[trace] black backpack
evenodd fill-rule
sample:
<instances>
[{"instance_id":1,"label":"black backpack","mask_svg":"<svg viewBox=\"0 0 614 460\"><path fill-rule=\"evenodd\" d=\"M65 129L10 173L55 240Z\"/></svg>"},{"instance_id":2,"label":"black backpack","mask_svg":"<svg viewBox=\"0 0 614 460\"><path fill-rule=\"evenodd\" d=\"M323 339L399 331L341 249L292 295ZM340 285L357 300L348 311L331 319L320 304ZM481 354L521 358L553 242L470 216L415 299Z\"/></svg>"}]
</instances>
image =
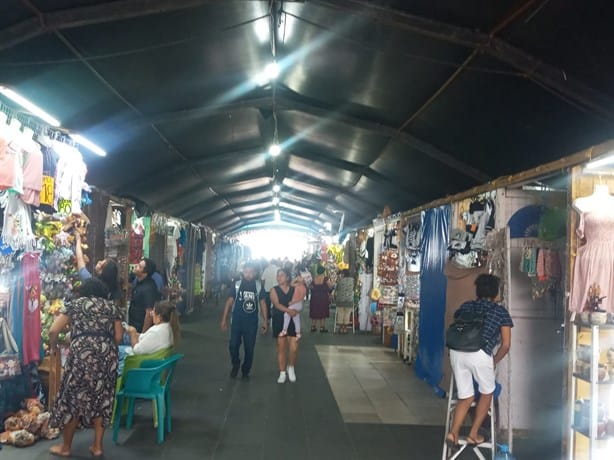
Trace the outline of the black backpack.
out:
<instances>
[{"instance_id":1,"label":"black backpack","mask_svg":"<svg viewBox=\"0 0 614 460\"><path fill-rule=\"evenodd\" d=\"M446 346L453 350L468 352L474 352L480 350L484 342L482 336L486 315L482 311L470 311L462 312L448 328L446 332Z\"/></svg>"}]
</instances>

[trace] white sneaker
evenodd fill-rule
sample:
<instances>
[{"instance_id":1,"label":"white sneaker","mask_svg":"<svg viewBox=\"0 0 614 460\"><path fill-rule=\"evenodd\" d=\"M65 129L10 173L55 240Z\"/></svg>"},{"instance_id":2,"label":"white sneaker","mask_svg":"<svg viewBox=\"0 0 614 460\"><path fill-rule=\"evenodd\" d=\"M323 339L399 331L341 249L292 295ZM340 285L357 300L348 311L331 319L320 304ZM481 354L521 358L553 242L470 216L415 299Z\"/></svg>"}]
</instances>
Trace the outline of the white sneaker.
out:
<instances>
[{"instance_id":1,"label":"white sneaker","mask_svg":"<svg viewBox=\"0 0 614 460\"><path fill-rule=\"evenodd\" d=\"M287 373L283 371L281 371L277 380L277 383L282 384L286 382L287 377Z\"/></svg>"},{"instance_id":2,"label":"white sneaker","mask_svg":"<svg viewBox=\"0 0 614 460\"><path fill-rule=\"evenodd\" d=\"M293 366L288 366L287 371L288 377L290 382L292 383L296 382L296 375Z\"/></svg>"}]
</instances>

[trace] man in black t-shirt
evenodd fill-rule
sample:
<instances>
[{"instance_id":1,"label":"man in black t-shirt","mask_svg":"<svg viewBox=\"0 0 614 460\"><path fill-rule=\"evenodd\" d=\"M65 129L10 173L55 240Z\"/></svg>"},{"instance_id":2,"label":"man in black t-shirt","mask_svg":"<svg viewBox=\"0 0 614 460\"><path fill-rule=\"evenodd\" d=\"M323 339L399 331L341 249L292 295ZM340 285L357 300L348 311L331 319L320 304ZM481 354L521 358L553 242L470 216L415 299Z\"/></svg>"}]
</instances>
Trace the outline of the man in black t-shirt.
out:
<instances>
[{"instance_id":1,"label":"man in black t-shirt","mask_svg":"<svg viewBox=\"0 0 614 460\"><path fill-rule=\"evenodd\" d=\"M240 356L240 347L242 342L244 347L244 360L241 368L243 378L248 379L253 361L254 351L258 328L258 310L260 309L263 319L262 334L267 332L267 310L264 298L261 281L255 281L256 271L254 266L246 264L243 271L243 276L237 288L234 284L230 287L221 322L221 328L223 332L228 329L227 318L232 306L231 327L231 332L229 345L232 367L230 377L235 378L241 365Z\"/></svg>"},{"instance_id":2,"label":"man in black t-shirt","mask_svg":"<svg viewBox=\"0 0 614 460\"><path fill-rule=\"evenodd\" d=\"M153 324L151 316L155 302L161 298L157 287L151 276L155 270L155 263L150 259L145 258L135 267L134 272L136 282L133 287L129 310L128 321L129 325L134 326L137 331L141 333L144 332Z\"/></svg>"}]
</instances>

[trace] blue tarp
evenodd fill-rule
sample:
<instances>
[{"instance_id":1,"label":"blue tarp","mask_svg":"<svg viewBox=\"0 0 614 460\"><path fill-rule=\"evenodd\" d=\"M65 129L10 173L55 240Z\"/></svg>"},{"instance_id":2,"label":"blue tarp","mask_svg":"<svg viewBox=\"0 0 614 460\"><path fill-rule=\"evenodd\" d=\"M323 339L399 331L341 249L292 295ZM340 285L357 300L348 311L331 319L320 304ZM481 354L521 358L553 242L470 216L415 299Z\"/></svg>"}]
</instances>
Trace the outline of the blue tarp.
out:
<instances>
[{"instance_id":1,"label":"blue tarp","mask_svg":"<svg viewBox=\"0 0 614 460\"><path fill-rule=\"evenodd\" d=\"M444 336L447 279L444 273L444 268L447 258L447 250L449 234L450 205L440 207L426 211L423 223L423 231L421 244L422 262L420 281L419 343L415 368L416 375L433 387L436 392L443 397L446 392L439 387L443 374L443 362L445 345Z\"/></svg>"}]
</instances>

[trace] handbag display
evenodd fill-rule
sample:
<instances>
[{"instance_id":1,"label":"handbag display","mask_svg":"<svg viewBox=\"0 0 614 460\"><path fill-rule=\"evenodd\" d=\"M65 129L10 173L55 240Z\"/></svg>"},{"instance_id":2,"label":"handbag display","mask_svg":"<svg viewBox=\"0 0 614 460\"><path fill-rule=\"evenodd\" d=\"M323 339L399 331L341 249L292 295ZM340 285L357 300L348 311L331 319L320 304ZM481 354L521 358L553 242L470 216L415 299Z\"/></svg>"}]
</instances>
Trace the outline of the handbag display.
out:
<instances>
[{"instance_id":1,"label":"handbag display","mask_svg":"<svg viewBox=\"0 0 614 460\"><path fill-rule=\"evenodd\" d=\"M5 380L20 375L22 371L20 361L18 346L11 332L7 322L4 318L0 318L0 380Z\"/></svg>"},{"instance_id":2,"label":"handbag display","mask_svg":"<svg viewBox=\"0 0 614 460\"><path fill-rule=\"evenodd\" d=\"M449 327L446 332L446 346L453 350L467 352L475 352L482 348L483 342L482 333L486 316L483 312L463 312Z\"/></svg>"}]
</instances>

